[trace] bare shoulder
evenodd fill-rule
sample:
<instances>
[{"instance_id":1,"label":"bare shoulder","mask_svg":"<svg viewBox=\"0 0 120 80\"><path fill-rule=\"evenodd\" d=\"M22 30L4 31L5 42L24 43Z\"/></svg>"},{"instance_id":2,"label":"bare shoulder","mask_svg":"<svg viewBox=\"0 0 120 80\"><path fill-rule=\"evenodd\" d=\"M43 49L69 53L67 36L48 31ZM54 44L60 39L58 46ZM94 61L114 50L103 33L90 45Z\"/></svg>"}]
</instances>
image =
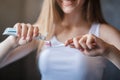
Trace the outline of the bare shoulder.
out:
<instances>
[{"instance_id":1,"label":"bare shoulder","mask_svg":"<svg viewBox=\"0 0 120 80\"><path fill-rule=\"evenodd\" d=\"M100 38L109 43L115 45L119 44L120 46L120 30L119 30L113 26L108 24L101 24L100 31Z\"/></svg>"}]
</instances>

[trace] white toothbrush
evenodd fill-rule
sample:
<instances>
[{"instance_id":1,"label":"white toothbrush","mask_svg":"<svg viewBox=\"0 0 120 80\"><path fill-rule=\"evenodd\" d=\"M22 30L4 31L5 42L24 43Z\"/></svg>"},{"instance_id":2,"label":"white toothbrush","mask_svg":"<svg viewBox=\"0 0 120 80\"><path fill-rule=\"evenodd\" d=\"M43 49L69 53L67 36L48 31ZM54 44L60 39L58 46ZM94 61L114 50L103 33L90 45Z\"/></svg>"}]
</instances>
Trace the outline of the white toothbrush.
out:
<instances>
[{"instance_id":1,"label":"white toothbrush","mask_svg":"<svg viewBox=\"0 0 120 80\"><path fill-rule=\"evenodd\" d=\"M60 44L52 46L54 48L60 47L64 47L66 45L64 44Z\"/></svg>"}]
</instances>

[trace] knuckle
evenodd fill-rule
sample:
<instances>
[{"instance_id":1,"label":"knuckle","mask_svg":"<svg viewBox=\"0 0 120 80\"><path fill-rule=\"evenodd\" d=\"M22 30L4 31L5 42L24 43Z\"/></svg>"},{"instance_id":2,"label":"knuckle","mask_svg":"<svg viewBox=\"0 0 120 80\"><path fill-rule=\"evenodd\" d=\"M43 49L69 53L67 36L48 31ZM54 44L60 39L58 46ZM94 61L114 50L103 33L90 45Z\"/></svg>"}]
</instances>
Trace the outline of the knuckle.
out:
<instances>
[{"instance_id":1,"label":"knuckle","mask_svg":"<svg viewBox=\"0 0 120 80\"><path fill-rule=\"evenodd\" d=\"M16 23L15 25L20 25L20 23Z\"/></svg>"},{"instance_id":2,"label":"knuckle","mask_svg":"<svg viewBox=\"0 0 120 80\"><path fill-rule=\"evenodd\" d=\"M36 31L39 31L39 29L36 25L36 27L34 27Z\"/></svg>"},{"instance_id":3,"label":"knuckle","mask_svg":"<svg viewBox=\"0 0 120 80\"><path fill-rule=\"evenodd\" d=\"M31 24L28 28L31 30L34 28Z\"/></svg>"},{"instance_id":4,"label":"knuckle","mask_svg":"<svg viewBox=\"0 0 120 80\"><path fill-rule=\"evenodd\" d=\"M26 24L28 28L31 28L33 26L29 23Z\"/></svg>"},{"instance_id":5,"label":"knuckle","mask_svg":"<svg viewBox=\"0 0 120 80\"><path fill-rule=\"evenodd\" d=\"M77 39L75 38L73 38L73 43L76 43L77 41Z\"/></svg>"},{"instance_id":6,"label":"knuckle","mask_svg":"<svg viewBox=\"0 0 120 80\"><path fill-rule=\"evenodd\" d=\"M26 24L25 23L21 23L22 26Z\"/></svg>"},{"instance_id":7,"label":"knuckle","mask_svg":"<svg viewBox=\"0 0 120 80\"><path fill-rule=\"evenodd\" d=\"M20 23L16 23L14 26L14 28L16 28L20 26L21 24Z\"/></svg>"},{"instance_id":8,"label":"knuckle","mask_svg":"<svg viewBox=\"0 0 120 80\"><path fill-rule=\"evenodd\" d=\"M83 40L81 39L78 41L80 45L81 43L82 45Z\"/></svg>"},{"instance_id":9,"label":"knuckle","mask_svg":"<svg viewBox=\"0 0 120 80\"><path fill-rule=\"evenodd\" d=\"M90 35L88 34L86 34L81 37L86 37Z\"/></svg>"},{"instance_id":10,"label":"knuckle","mask_svg":"<svg viewBox=\"0 0 120 80\"><path fill-rule=\"evenodd\" d=\"M34 32L36 35L39 31L38 27L34 27Z\"/></svg>"},{"instance_id":11,"label":"knuckle","mask_svg":"<svg viewBox=\"0 0 120 80\"><path fill-rule=\"evenodd\" d=\"M26 24L22 23L21 26L21 27L23 31L27 28Z\"/></svg>"},{"instance_id":12,"label":"knuckle","mask_svg":"<svg viewBox=\"0 0 120 80\"><path fill-rule=\"evenodd\" d=\"M79 41L79 43L84 43L85 42L84 39L84 35Z\"/></svg>"},{"instance_id":13,"label":"knuckle","mask_svg":"<svg viewBox=\"0 0 120 80\"><path fill-rule=\"evenodd\" d=\"M73 39L73 41L76 41L77 40L75 36Z\"/></svg>"},{"instance_id":14,"label":"knuckle","mask_svg":"<svg viewBox=\"0 0 120 80\"><path fill-rule=\"evenodd\" d=\"M79 43L78 45L77 43L76 48L78 48L79 50L80 47Z\"/></svg>"},{"instance_id":15,"label":"knuckle","mask_svg":"<svg viewBox=\"0 0 120 80\"><path fill-rule=\"evenodd\" d=\"M87 40L86 45L90 45L91 43L92 42L88 41Z\"/></svg>"},{"instance_id":16,"label":"knuckle","mask_svg":"<svg viewBox=\"0 0 120 80\"><path fill-rule=\"evenodd\" d=\"M88 34L89 36L93 36L93 34Z\"/></svg>"},{"instance_id":17,"label":"knuckle","mask_svg":"<svg viewBox=\"0 0 120 80\"><path fill-rule=\"evenodd\" d=\"M31 24L27 26L29 27L28 28L31 30L34 28Z\"/></svg>"},{"instance_id":18,"label":"knuckle","mask_svg":"<svg viewBox=\"0 0 120 80\"><path fill-rule=\"evenodd\" d=\"M89 39L93 37L93 34L89 33L91 34L87 34L87 38L89 38Z\"/></svg>"},{"instance_id":19,"label":"knuckle","mask_svg":"<svg viewBox=\"0 0 120 80\"><path fill-rule=\"evenodd\" d=\"M26 24L29 26L31 26L31 24L29 23Z\"/></svg>"}]
</instances>

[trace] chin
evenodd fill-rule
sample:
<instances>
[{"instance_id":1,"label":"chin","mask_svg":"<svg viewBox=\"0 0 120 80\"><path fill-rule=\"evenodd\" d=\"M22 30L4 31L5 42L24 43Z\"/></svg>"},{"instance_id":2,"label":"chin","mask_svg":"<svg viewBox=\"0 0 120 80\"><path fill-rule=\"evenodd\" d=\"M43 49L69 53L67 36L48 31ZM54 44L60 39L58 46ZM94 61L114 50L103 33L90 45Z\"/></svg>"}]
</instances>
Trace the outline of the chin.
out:
<instances>
[{"instance_id":1,"label":"chin","mask_svg":"<svg viewBox=\"0 0 120 80\"><path fill-rule=\"evenodd\" d=\"M62 11L66 14L69 14L73 12L75 10L73 9L65 9Z\"/></svg>"}]
</instances>

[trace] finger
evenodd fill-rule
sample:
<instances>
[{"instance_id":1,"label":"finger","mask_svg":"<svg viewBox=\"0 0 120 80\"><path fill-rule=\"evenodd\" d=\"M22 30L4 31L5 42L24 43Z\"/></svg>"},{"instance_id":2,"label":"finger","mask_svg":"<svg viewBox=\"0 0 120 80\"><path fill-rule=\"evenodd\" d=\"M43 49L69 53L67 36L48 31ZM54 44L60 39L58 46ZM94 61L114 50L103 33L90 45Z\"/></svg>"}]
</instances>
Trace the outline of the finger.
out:
<instances>
[{"instance_id":1,"label":"finger","mask_svg":"<svg viewBox=\"0 0 120 80\"><path fill-rule=\"evenodd\" d=\"M39 28L36 26L34 26L33 37L35 37L39 35Z\"/></svg>"},{"instance_id":2,"label":"finger","mask_svg":"<svg viewBox=\"0 0 120 80\"><path fill-rule=\"evenodd\" d=\"M75 48L74 44L72 43L68 46L70 46L70 48Z\"/></svg>"},{"instance_id":3,"label":"finger","mask_svg":"<svg viewBox=\"0 0 120 80\"><path fill-rule=\"evenodd\" d=\"M79 41L80 46L84 49L87 49L88 48L86 44L87 36L85 36L81 37L81 39Z\"/></svg>"},{"instance_id":4,"label":"finger","mask_svg":"<svg viewBox=\"0 0 120 80\"><path fill-rule=\"evenodd\" d=\"M73 38L73 43L75 47L75 48L80 49L81 47L79 43L79 38Z\"/></svg>"},{"instance_id":5,"label":"finger","mask_svg":"<svg viewBox=\"0 0 120 80\"><path fill-rule=\"evenodd\" d=\"M31 24L27 24L28 28L27 37L27 41L31 41L33 37L33 34L34 28Z\"/></svg>"},{"instance_id":6,"label":"finger","mask_svg":"<svg viewBox=\"0 0 120 80\"><path fill-rule=\"evenodd\" d=\"M65 41L65 46L67 46L71 44L72 42L73 44L73 38Z\"/></svg>"},{"instance_id":7,"label":"finger","mask_svg":"<svg viewBox=\"0 0 120 80\"><path fill-rule=\"evenodd\" d=\"M26 24L22 23L21 26L22 24L22 33L21 36L22 34L22 39L26 39L27 35L28 28Z\"/></svg>"},{"instance_id":8,"label":"finger","mask_svg":"<svg viewBox=\"0 0 120 80\"><path fill-rule=\"evenodd\" d=\"M14 28L15 28L17 33L16 33L19 38L21 35L21 31L22 25L20 23L16 23L14 26Z\"/></svg>"},{"instance_id":9,"label":"finger","mask_svg":"<svg viewBox=\"0 0 120 80\"><path fill-rule=\"evenodd\" d=\"M91 34L89 34L87 38L86 43L87 47L90 49L94 48L96 44L96 37Z\"/></svg>"}]
</instances>

